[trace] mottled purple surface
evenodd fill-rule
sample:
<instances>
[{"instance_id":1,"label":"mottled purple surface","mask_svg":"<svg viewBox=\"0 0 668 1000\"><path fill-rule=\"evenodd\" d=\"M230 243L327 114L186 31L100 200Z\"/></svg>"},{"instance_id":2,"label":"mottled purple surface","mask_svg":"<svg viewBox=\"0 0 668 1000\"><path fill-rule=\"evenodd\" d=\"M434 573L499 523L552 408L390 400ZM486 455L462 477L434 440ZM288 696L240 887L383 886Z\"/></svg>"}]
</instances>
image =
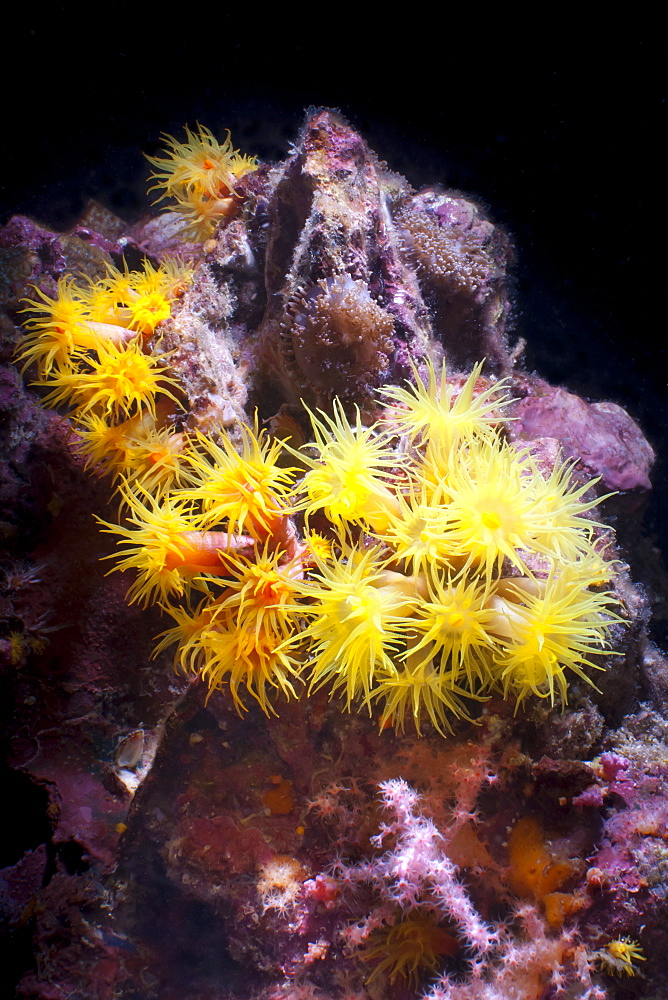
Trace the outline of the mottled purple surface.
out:
<instances>
[{"instance_id":1,"label":"mottled purple surface","mask_svg":"<svg viewBox=\"0 0 668 1000\"><path fill-rule=\"evenodd\" d=\"M513 405L511 416L515 419L509 431L515 439L521 441L550 437L559 441L564 457L580 460L594 475L600 476L605 487L612 490L650 489L650 472L656 456L638 426L623 408L611 402L589 402L561 388L555 388L538 379L531 379L529 383L529 394Z\"/></svg>"}]
</instances>

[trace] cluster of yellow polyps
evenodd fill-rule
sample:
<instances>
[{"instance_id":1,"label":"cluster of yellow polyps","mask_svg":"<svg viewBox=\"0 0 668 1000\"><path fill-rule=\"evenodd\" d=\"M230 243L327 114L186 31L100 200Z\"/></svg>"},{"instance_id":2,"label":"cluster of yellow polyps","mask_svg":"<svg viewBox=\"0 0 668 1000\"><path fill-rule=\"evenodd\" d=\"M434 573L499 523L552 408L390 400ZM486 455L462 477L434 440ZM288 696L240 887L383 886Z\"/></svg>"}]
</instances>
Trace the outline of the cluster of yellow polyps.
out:
<instances>
[{"instance_id":1,"label":"cluster of yellow polyps","mask_svg":"<svg viewBox=\"0 0 668 1000\"><path fill-rule=\"evenodd\" d=\"M157 200L170 199L169 209L185 220L181 235L196 240L203 240L211 235L217 223L234 212L240 200L236 188L238 180L245 174L258 168L255 157L242 156L233 147L228 130L222 145L207 128L199 125L194 133L186 126L186 141L182 143L168 134L163 135L168 147L165 156L147 158L156 169L150 179L155 182L149 190L162 189L163 192Z\"/></svg>"},{"instance_id":2,"label":"cluster of yellow polyps","mask_svg":"<svg viewBox=\"0 0 668 1000\"><path fill-rule=\"evenodd\" d=\"M222 429L218 437L184 436L177 482L123 470L117 451L113 453L127 520L104 528L122 537L118 569L136 571L128 599L146 604L158 601L175 622L162 636L158 649L177 643L176 664L205 678L212 688L228 685L237 707L243 709L243 687L269 712L272 688L294 696L297 681L343 693L346 706L380 704L380 719L403 728L408 713L419 729L424 713L438 730L448 726L448 715L467 716L465 698L482 699L497 688L519 704L528 693L566 701L569 671L591 684L584 668L600 666L590 658L605 646L615 601L602 586L614 572L595 547L597 524L586 515L598 501L584 498L590 485L572 486L569 466L562 463L544 475L528 451L515 448L504 437L501 415L508 402L501 383L482 387L479 366L459 385L427 365L428 377L404 388L385 387L381 420L371 428L348 418L337 401L331 416L310 414L316 440L297 452L252 427L243 427L238 450ZM304 513L304 537L296 532L295 515ZM302 465L302 472L287 465L290 455Z\"/></svg>"},{"instance_id":3,"label":"cluster of yellow polyps","mask_svg":"<svg viewBox=\"0 0 668 1000\"><path fill-rule=\"evenodd\" d=\"M482 380L478 364L467 379L449 379L427 362L425 381L415 369L413 384L381 389L380 419L369 427L335 400L330 415L309 413L315 440L297 452L254 427L242 426L237 447L223 429L209 436L185 433L172 423L179 382L153 335L192 276L187 268L171 262L155 268L146 262L142 273L110 269L104 281L80 284L62 277L55 299L42 292L27 302L27 331L18 356L24 367L35 364L45 404L67 408L87 462L118 479L123 521L103 527L121 538L117 569L136 573L127 598L146 605L157 601L174 620L157 649L177 643L176 664L202 676L213 689L227 684L239 710L244 687L268 713L273 689L296 696L297 682L343 694L347 706L379 707L380 721L403 728L408 713L418 729L425 714L441 732L452 714L468 718L465 699L482 700L496 689L519 704L529 693L566 702L569 672L592 684L585 669L601 667L591 657L605 648L616 602L605 587L615 572L596 546L601 526L591 519L590 483L573 486L570 465L560 462L545 473L528 450L515 447L504 435L503 412L509 402L502 384ZM153 159L155 181L197 235L207 235L235 197L234 182L256 165L201 127L182 144L168 136L168 156ZM304 517L300 536L295 517Z\"/></svg>"},{"instance_id":4,"label":"cluster of yellow polyps","mask_svg":"<svg viewBox=\"0 0 668 1000\"><path fill-rule=\"evenodd\" d=\"M17 356L24 369L34 363L37 371L36 385L46 390L44 405L65 407L70 415L81 450L91 464L131 480L140 477L148 489L177 480L185 438L165 422L166 414L173 409L179 385L153 337L159 324L171 315L172 303L181 296L193 273L190 268L170 260L155 268L146 260L142 271L119 271L111 266L105 279L75 284L73 277L61 277L55 298L36 288L39 299L26 300L26 311L32 314L25 324L27 332Z\"/></svg>"}]
</instances>

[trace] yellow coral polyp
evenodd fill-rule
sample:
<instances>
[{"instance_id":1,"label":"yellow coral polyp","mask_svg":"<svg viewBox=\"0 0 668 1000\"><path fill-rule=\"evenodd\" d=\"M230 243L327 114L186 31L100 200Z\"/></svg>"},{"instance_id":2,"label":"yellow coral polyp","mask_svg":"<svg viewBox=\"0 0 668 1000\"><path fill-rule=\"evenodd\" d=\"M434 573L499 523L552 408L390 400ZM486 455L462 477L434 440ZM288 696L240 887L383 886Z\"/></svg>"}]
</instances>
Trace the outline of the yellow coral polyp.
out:
<instances>
[{"instance_id":1,"label":"yellow coral polyp","mask_svg":"<svg viewBox=\"0 0 668 1000\"><path fill-rule=\"evenodd\" d=\"M637 974L638 970L633 963L647 960L637 942L627 937L622 937L611 941L601 949L594 953L599 960L602 968L606 971L618 976L633 976Z\"/></svg>"},{"instance_id":2,"label":"yellow coral polyp","mask_svg":"<svg viewBox=\"0 0 668 1000\"><path fill-rule=\"evenodd\" d=\"M308 496L303 505L307 517L321 510L334 524L341 526L350 522L357 523L364 521L381 530L387 526L390 512L399 512L398 500L388 481L388 474L399 464L386 436L362 425L359 410L354 424L349 423L340 401L334 400L332 417L323 413L320 418L308 410L316 440L298 457L310 467L299 488ZM308 454L309 449L316 450L316 458L311 458Z\"/></svg>"},{"instance_id":3,"label":"yellow coral polyp","mask_svg":"<svg viewBox=\"0 0 668 1000\"><path fill-rule=\"evenodd\" d=\"M185 224L180 231L182 236L197 241L204 241L212 235L216 225L219 221L233 214L238 204L233 197L214 198L188 191L175 196L174 210L181 216Z\"/></svg>"},{"instance_id":4,"label":"yellow coral polyp","mask_svg":"<svg viewBox=\"0 0 668 1000\"><path fill-rule=\"evenodd\" d=\"M443 735L452 730L448 716L473 721L467 711L465 699L483 700L457 683L455 671L436 669L431 661L423 659L415 665L409 652L405 662L395 673L381 676L376 687L372 692L370 700L384 702L380 720L381 730L391 723L398 732L404 732L407 717L412 718L416 732L421 734L423 718L426 714L435 730Z\"/></svg>"},{"instance_id":5,"label":"yellow coral polyp","mask_svg":"<svg viewBox=\"0 0 668 1000\"><path fill-rule=\"evenodd\" d=\"M101 470L123 478L129 483L140 481L144 489L151 493L158 493L177 485L182 485L187 478L187 467L191 444L187 434L175 431L173 427L159 427L149 413L145 412L116 424L93 411L80 416L75 432L79 440L78 449L86 458L87 466L99 466Z\"/></svg>"},{"instance_id":6,"label":"yellow coral polyp","mask_svg":"<svg viewBox=\"0 0 668 1000\"><path fill-rule=\"evenodd\" d=\"M599 501L582 502L581 496L591 484L571 490L566 467L561 466L546 480L542 477L530 455L516 450L509 445L492 439L464 448L452 466L444 488L448 496L447 514L454 553L467 557L469 564L483 564L488 580L499 571L505 558L524 573L527 552L537 553L552 559L575 560L591 549L591 535L594 524L582 515Z\"/></svg>"},{"instance_id":7,"label":"yellow coral polyp","mask_svg":"<svg viewBox=\"0 0 668 1000\"><path fill-rule=\"evenodd\" d=\"M316 558L322 560L327 560L332 558L334 549L332 540L317 532L308 532L305 537L306 551L306 559L314 566Z\"/></svg>"},{"instance_id":8,"label":"yellow coral polyp","mask_svg":"<svg viewBox=\"0 0 668 1000\"><path fill-rule=\"evenodd\" d=\"M491 579L495 571L499 571L505 557L518 568L524 567L520 550L546 550L541 538L545 523L537 508L537 501L527 486L533 471L526 458L502 442L484 441L464 449L453 466L447 484L449 499L447 514L453 549L473 565L482 564L487 578Z\"/></svg>"},{"instance_id":9,"label":"yellow coral polyp","mask_svg":"<svg viewBox=\"0 0 668 1000\"><path fill-rule=\"evenodd\" d=\"M269 439L266 434L242 425L240 429L241 441L241 454L237 451L224 431L219 444L200 433L197 437L198 450L191 455L190 464L195 486L184 491L182 496L202 502L202 526L211 527L225 521L230 532L247 532L262 541L279 533L279 524L293 511L288 499L294 478L294 470L277 465L283 447L281 443Z\"/></svg>"},{"instance_id":10,"label":"yellow coral polyp","mask_svg":"<svg viewBox=\"0 0 668 1000\"><path fill-rule=\"evenodd\" d=\"M123 472L129 482L139 481L144 489L157 494L183 484L189 477L189 459L192 452L191 438L184 432L177 431L172 427L159 427L144 419L134 429L130 429L125 442L127 450Z\"/></svg>"},{"instance_id":11,"label":"yellow coral polyp","mask_svg":"<svg viewBox=\"0 0 668 1000\"><path fill-rule=\"evenodd\" d=\"M177 625L161 634L154 656L174 642L178 643L173 663L187 673L199 675L208 683L211 692L228 685L234 703L239 714L247 710L239 690L244 687L267 714L274 712L269 699L269 691L279 689L287 698L296 696L292 680L299 673L290 654L278 646L289 628L286 621L276 628L277 616L257 615L255 622L248 608L240 621L238 609L230 605L228 596L224 594L212 601L207 598L193 612L186 608L168 606L164 608L174 619Z\"/></svg>"},{"instance_id":12,"label":"yellow coral polyp","mask_svg":"<svg viewBox=\"0 0 668 1000\"><path fill-rule=\"evenodd\" d=\"M25 324L27 332L19 348L17 359L24 369L36 361L41 378L45 378L55 369L59 373L71 372L73 355L84 350L96 350L102 339L89 325L90 313L83 288L76 286L71 275L59 278L57 296L53 298L34 285L34 290L40 299L24 299L26 306L23 311L36 312Z\"/></svg>"},{"instance_id":13,"label":"yellow coral polyp","mask_svg":"<svg viewBox=\"0 0 668 1000\"><path fill-rule=\"evenodd\" d=\"M294 630L295 616L289 605L294 599L297 585L296 577L301 574L301 566L294 562L281 564L281 553L270 553L265 546L264 551L255 553L252 559L237 553L229 553L225 559L226 577L224 584L226 589L220 601L219 608L220 616L227 615L234 621L235 627L243 631L263 630L273 635L279 643L287 638Z\"/></svg>"},{"instance_id":14,"label":"yellow coral polyp","mask_svg":"<svg viewBox=\"0 0 668 1000\"><path fill-rule=\"evenodd\" d=\"M598 522L584 516L609 496L596 497L586 500L582 498L600 481L596 479L573 488L571 484L574 465L572 461L558 461L547 477L536 471L531 480L530 489L537 502L536 510L542 521L541 542L544 549L569 564L582 559L584 555L594 556L591 540L594 528L604 527Z\"/></svg>"},{"instance_id":15,"label":"yellow coral polyp","mask_svg":"<svg viewBox=\"0 0 668 1000\"><path fill-rule=\"evenodd\" d=\"M415 627L420 638L411 651L411 658L416 663L421 655L423 663L433 660L442 671L451 670L456 679L465 672L470 691L488 686L491 678L490 663L496 652L497 647L490 633L496 612L485 606L490 592L486 583L474 577L471 581L462 576L451 580L432 573L428 578L430 599L421 602L416 614Z\"/></svg>"},{"instance_id":16,"label":"yellow coral polyp","mask_svg":"<svg viewBox=\"0 0 668 1000\"><path fill-rule=\"evenodd\" d=\"M207 597L193 610L187 605L183 607L171 604L162 605L164 611L172 617L176 624L156 637L159 641L152 654L154 659L164 650L175 644L176 648L174 655L174 669L180 668L187 674L198 674L206 662L206 644L203 640L204 635L214 624L219 606L217 601L212 601Z\"/></svg>"},{"instance_id":17,"label":"yellow coral polyp","mask_svg":"<svg viewBox=\"0 0 668 1000\"><path fill-rule=\"evenodd\" d=\"M254 613L250 607L241 609L229 601L229 595L223 594L219 599L202 601L194 613L174 606L166 608L176 621L176 626L162 634L156 654L174 641L179 642L174 663L188 673L197 674L206 681L211 691L227 686L239 715L247 709L241 694L242 687L255 699L267 715L274 711L269 699L269 691L279 689L287 698L296 696L292 679L298 675L298 665L282 641L294 626L286 612L273 613L266 606L261 609L267 613Z\"/></svg>"},{"instance_id":18,"label":"yellow coral polyp","mask_svg":"<svg viewBox=\"0 0 668 1000\"><path fill-rule=\"evenodd\" d=\"M244 174L257 169L256 158L241 155L233 148L229 131L221 144L209 129L199 125L195 132L185 125L186 141L180 142L170 134L163 134L167 149L167 156L146 158L156 169L148 179L154 181L149 190L163 190L157 201L167 198L175 199L172 208L182 215L187 224L183 231L184 235L200 239L208 237L219 219L225 217L235 207L236 183Z\"/></svg>"},{"instance_id":19,"label":"yellow coral polyp","mask_svg":"<svg viewBox=\"0 0 668 1000\"><path fill-rule=\"evenodd\" d=\"M191 268L177 260L163 260L157 268L145 258L142 271L119 270L109 265L106 279L98 283L91 283L86 293L90 311L90 319L95 321L96 329L120 327L147 337L153 334L159 324L170 316L173 301L180 296L192 277L193 272Z\"/></svg>"},{"instance_id":20,"label":"yellow coral polyp","mask_svg":"<svg viewBox=\"0 0 668 1000\"><path fill-rule=\"evenodd\" d=\"M156 183L148 190L165 189L161 198L175 195L182 188L215 197L220 194L221 186L225 187L228 192L232 190L235 176L239 176L248 169L254 169L254 160L241 157L233 148L229 129L223 142L219 142L208 128L198 125L195 132L185 125L186 141L181 143L174 137L166 133L161 134L167 147L167 155L163 157L145 157L157 170L149 177Z\"/></svg>"},{"instance_id":21,"label":"yellow coral polyp","mask_svg":"<svg viewBox=\"0 0 668 1000\"><path fill-rule=\"evenodd\" d=\"M329 414L309 412L314 439L296 451L254 426L237 426L233 439L221 428L212 436L186 433L175 426L178 383L166 357L150 354L150 343L193 273L174 260L155 266L145 260L142 271L109 269L104 280L76 285L71 277L60 279L55 298L39 290L26 304L30 317L17 356L24 367L35 362L46 405L67 405L85 461L120 480L122 524L100 523L119 540L115 569L134 574L126 598L144 605L158 602L175 622L159 639L157 652L176 643L175 665L228 693L241 713L246 692L269 714L275 692L293 697L297 678L311 691L325 685L350 708L355 703L380 711L380 723L402 729L411 718L418 733L426 719L443 734L454 716L470 720L468 704L499 691L518 706L531 694L565 705L572 676L594 686L587 672L600 668L596 655L606 650L611 626L621 621L608 586L617 571L605 555L604 527L593 519L592 482L575 484L573 463L560 459L545 473L538 458L506 441L502 418L509 403L503 382L483 380L479 363L466 378L450 378L427 361L425 379L413 368L413 385L383 387L380 419L367 427L358 409L350 418L337 398ZM254 165L202 128L181 144L169 137L170 155L154 159L156 185L182 209L212 225L236 199L235 179ZM284 459L290 452L305 471L300 483ZM303 541L293 517L302 512L306 523Z\"/></svg>"},{"instance_id":22,"label":"yellow coral polyp","mask_svg":"<svg viewBox=\"0 0 668 1000\"><path fill-rule=\"evenodd\" d=\"M414 384L407 387L386 386L379 391L391 404L385 415L385 420L390 426L411 439L430 443L448 452L460 443L476 436L488 434L499 420L503 409L511 402L507 397L497 395L504 386L504 380L475 392L483 365L482 361L475 365L470 375L459 389L447 379L446 366L443 362L438 376L432 362L428 359L425 363L428 381L423 380L415 366L413 366Z\"/></svg>"},{"instance_id":23,"label":"yellow coral polyp","mask_svg":"<svg viewBox=\"0 0 668 1000\"><path fill-rule=\"evenodd\" d=\"M145 335L149 335L154 332L158 324L168 318L171 314L171 304L164 293L154 291L140 295L126 307L129 316L127 325L128 329L135 330Z\"/></svg>"},{"instance_id":24,"label":"yellow coral polyp","mask_svg":"<svg viewBox=\"0 0 668 1000\"><path fill-rule=\"evenodd\" d=\"M400 651L411 626L410 615L416 600L388 582L377 550L368 550L354 559L350 558L350 549L327 562L318 559L318 570L312 581L301 584L298 590L311 601L302 610L311 620L301 637L310 640L310 653L312 660L311 687L318 687L331 680L333 690L344 689L348 709L359 696L368 705L372 689L379 675L396 675L398 670L391 656Z\"/></svg>"},{"instance_id":25,"label":"yellow coral polyp","mask_svg":"<svg viewBox=\"0 0 668 1000\"><path fill-rule=\"evenodd\" d=\"M385 529L375 532L375 536L390 547L398 560L407 567L411 564L414 575L424 571L429 567L444 567L462 562L456 553L449 524L447 508L443 505L430 502L423 482L419 491L414 487L406 494L397 494L398 510L387 511Z\"/></svg>"},{"instance_id":26,"label":"yellow coral polyp","mask_svg":"<svg viewBox=\"0 0 668 1000\"><path fill-rule=\"evenodd\" d=\"M221 553L234 545L234 540L228 533L199 531L199 522L192 504L186 500L165 495L156 499L141 486L134 490L126 483L121 489L121 494L130 511L129 526L117 525L98 519L104 530L121 536L119 543L126 546L122 557L114 570L137 570L137 576L127 593L129 603L138 602L145 606L158 601L166 604L172 597L180 597L190 590L193 576L202 572L225 573L225 563Z\"/></svg>"},{"instance_id":27,"label":"yellow coral polyp","mask_svg":"<svg viewBox=\"0 0 668 1000\"><path fill-rule=\"evenodd\" d=\"M570 670L591 686L596 687L583 668L602 669L600 665L588 658L604 648L610 625L621 620L611 609L610 594L593 592L574 586L569 578L552 573L547 581L538 582L535 594L509 580L505 597L496 595L488 603L496 614L489 627L501 644L502 652L497 658L495 668L503 685L504 697L516 695L518 704L530 692L553 703L557 692L563 704L567 703L568 684L565 671Z\"/></svg>"},{"instance_id":28,"label":"yellow coral polyp","mask_svg":"<svg viewBox=\"0 0 668 1000\"><path fill-rule=\"evenodd\" d=\"M93 354L102 352L111 345L121 350L137 334L148 336L153 334L160 323L171 315L171 304L192 276L192 270L176 261L165 261L156 268L146 259L141 272L119 271L109 264L107 277L101 281L76 284L71 276L60 277L56 297L52 298L35 286L39 299L26 299L24 311L35 313L26 323L27 334L19 348L17 358L25 367L36 361L40 377L43 381L55 371L56 375L79 372L82 361L90 361Z\"/></svg>"},{"instance_id":29,"label":"yellow coral polyp","mask_svg":"<svg viewBox=\"0 0 668 1000\"><path fill-rule=\"evenodd\" d=\"M137 343L133 343L120 347L112 343L100 344L96 347L97 357L89 354L76 370L60 372L43 381L41 385L51 390L45 398L45 403L50 406L65 404L73 405L79 417L97 409L117 419L145 410L155 417L156 396L163 395L177 401L171 390L178 385L160 360L144 353Z\"/></svg>"},{"instance_id":30,"label":"yellow coral polyp","mask_svg":"<svg viewBox=\"0 0 668 1000\"><path fill-rule=\"evenodd\" d=\"M130 466L132 447L129 439L139 423L147 414L140 414L118 424L113 423L107 418L95 412L89 412L81 416L74 430L78 440L77 449L86 459L86 467L100 466L104 471L118 474L120 470L125 470Z\"/></svg>"},{"instance_id":31,"label":"yellow coral polyp","mask_svg":"<svg viewBox=\"0 0 668 1000\"><path fill-rule=\"evenodd\" d=\"M296 693L291 679L298 673L291 655L278 645L280 638L269 628L264 626L254 630L241 630L235 627L218 627L208 630L206 637L207 646L205 661L200 673L212 691L227 684L238 713L246 711L246 705L242 700L240 689L244 686L266 714L276 714L269 699L269 691L279 689L285 697L295 697Z\"/></svg>"}]
</instances>

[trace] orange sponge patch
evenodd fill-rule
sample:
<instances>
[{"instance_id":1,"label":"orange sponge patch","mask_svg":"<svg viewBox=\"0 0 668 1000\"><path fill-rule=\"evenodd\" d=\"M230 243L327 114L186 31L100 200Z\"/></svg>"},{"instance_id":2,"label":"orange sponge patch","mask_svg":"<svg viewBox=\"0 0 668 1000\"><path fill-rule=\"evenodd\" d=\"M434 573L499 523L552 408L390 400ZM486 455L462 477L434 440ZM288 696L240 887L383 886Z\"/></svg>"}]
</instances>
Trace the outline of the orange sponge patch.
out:
<instances>
[{"instance_id":1,"label":"orange sponge patch","mask_svg":"<svg viewBox=\"0 0 668 1000\"><path fill-rule=\"evenodd\" d=\"M559 858L554 855L545 837L542 825L536 817L526 815L516 823L511 832L508 842L508 851L510 866L509 884L511 889L520 897L532 899L543 904L556 926L560 926L569 909L564 900L556 898L565 895L557 892L576 873L577 867L575 862Z\"/></svg>"}]
</instances>

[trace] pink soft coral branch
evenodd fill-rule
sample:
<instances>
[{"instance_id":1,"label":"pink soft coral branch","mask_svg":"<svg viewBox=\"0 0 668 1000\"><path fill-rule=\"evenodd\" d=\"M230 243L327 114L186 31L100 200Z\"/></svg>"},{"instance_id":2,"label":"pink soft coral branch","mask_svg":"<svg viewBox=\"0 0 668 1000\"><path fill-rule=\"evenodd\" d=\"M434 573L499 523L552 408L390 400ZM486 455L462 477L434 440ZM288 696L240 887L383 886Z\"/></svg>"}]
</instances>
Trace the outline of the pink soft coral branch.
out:
<instances>
[{"instance_id":1,"label":"pink soft coral branch","mask_svg":"<svg viewBox=\"0 0 668 1000\"><path fill-rule=\"evenodd\" d=\"M547 995L556 997L563 994L566 985L573 1000L605 1000L606 991L592 981L589 956L572 931L551 935L536 907L528 904L518 906L511 921L514 928L501 924L495 929L482 920L457 876L458 870L448 855L447 848L460 824L458 819L441 831L422 811L422 796L402 779L390 779L379 784L383 804L390 816L372 840L374 846L381 849L389 842L389 848L378 857L351 866L342 860L335 865L335 874L345 884L371 885L377 895L378 903L362 920L348 926L342 935L351 947L360 947L377 928L397 923L397 909L430 911L455 923L463 940L471 951L469 974L463 981L455 981L446 973L442 974L423 995L423 1000L540 1000Z\"/></svg>"},{"instance_id":2,"label":"pink soft coral branch","mask_svg":"<svg viewBox=\"0 0 668 1000\"><path fill-rule=\"evenodd\" d=\"M468 946L478 954L486 954L496 941L495 931L483 922L470 901L463 886L457 880L457 868L445 852L447 839L421 811L421 796L402 779L393 779L380 783L380 789L384 805L393 817L391 822L382 824L378 835L371 840L375 847L383 847L387 838L394 837L394 846L378 858L352 866L341 863L336 868L346 881L371 884L376 888L382 902L377 914L371 914L371 925L386 922L392 922L392 907L398 906L405 910L430 909L455 922Z\"/></svg>"},{"instance_id":3,"label":"pink soft coral branch","mask_svg":"<svg viewBox=\"0 0 668 1000\"><path fill-rule=\"evenodd\" d=\"M374 840L379 847L390 833L395 837L394 849L386 853L379 861L392 898L402 905L410 908L416 906L419 900L432 899L440 913L454 921L468 944L476 953L485 954L497 940L495 932L483 922L470 901L463 886L457 880L457 867L450 859L445 851L447 836L438 831L434 823L420 812L421 796L402 779L391 779L380 784L383 803L395 816L394 822L381 828L381 832Z\"/></svg>"}]
</instances>

